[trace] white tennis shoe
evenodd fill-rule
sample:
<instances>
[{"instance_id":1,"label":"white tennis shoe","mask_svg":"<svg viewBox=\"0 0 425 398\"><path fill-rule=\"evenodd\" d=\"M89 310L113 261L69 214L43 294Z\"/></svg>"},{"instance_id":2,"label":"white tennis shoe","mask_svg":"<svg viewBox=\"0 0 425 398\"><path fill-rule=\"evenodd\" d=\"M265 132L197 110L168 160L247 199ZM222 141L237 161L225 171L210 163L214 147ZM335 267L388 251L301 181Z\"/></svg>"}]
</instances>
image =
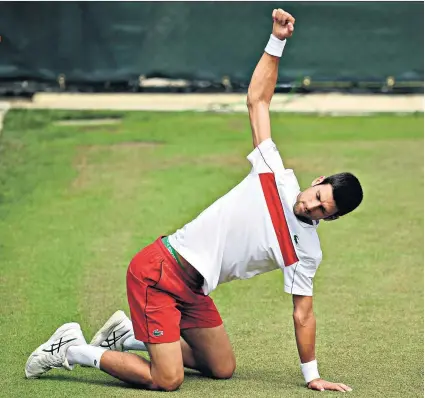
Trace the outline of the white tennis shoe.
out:
<instances>
[{"instance_id":1,"label":"white tennis shoe","mask_svg":"<svg viewBox=\"0 0 425 398\"><path fill-rule=\"evenodd\" d=\"M131 336L134 336L133 326L131 320L127 317L123 311L119 310L112 315L95 335L89 345L98 346L111 350L118 351L125 351L123 344L126 339Z\"/></svg>"},{"instance_id":2,"label":"white tennis shoe","mask_svg":"<svg viewBox=\"0 0 425 398\"><path fill-rule=\"evenodd\" d=\"M87 344L80 327L79 323L67 323L57 329L47 342L38 347L30 356L27 361L25 368L25 374L27 378L37 378L46 372L53 368L64 368L71 371L75 366L69 364L66 357L66 353L69 347L79 345L83 345Z\"/></svg>"}]
</instances>

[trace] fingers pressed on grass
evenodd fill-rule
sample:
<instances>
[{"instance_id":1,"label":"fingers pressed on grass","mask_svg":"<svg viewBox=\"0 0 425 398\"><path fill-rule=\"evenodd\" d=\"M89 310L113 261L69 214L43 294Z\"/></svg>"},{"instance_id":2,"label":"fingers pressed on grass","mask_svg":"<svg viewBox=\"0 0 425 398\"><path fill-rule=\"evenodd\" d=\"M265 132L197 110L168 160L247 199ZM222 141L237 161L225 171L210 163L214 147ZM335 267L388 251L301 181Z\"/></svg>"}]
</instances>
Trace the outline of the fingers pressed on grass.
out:
<instances>
[{"instance_id":1,"label":"fingers pressed on grass","mask_svg":"<svg viewBox=\"0 0 425 398\"><path fill-rule=\"evenodd\" d=\"M352 391L352 388L342 383L339 383L339 385L347 391Z\"/></svg>"}]
</instances>

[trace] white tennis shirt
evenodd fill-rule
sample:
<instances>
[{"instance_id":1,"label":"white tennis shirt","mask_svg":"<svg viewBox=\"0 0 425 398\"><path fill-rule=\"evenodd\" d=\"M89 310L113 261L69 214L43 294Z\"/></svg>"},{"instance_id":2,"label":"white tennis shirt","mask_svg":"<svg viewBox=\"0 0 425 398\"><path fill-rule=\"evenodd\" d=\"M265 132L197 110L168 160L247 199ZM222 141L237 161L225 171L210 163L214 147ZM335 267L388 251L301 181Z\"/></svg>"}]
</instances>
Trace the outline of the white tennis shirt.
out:
<instances>
[{"instance_id":1,"label":"white tennis shirt","mask_svg":"<svg viewBox=\"0 0 425 398\"><path fill-rule=\"evenodd\" d=\"M204 278L203 290L206 295L213 291L218 285L235 279L245 279L280 268L284 273L284 291L291 294L313 296L313 278L322 258L320 244L316 229L318 224L310 225L297 220L293 212L293 206L300 191L299 185L292 169L284 169L281 157L272 139L266 139L246 157L252 165L252 170L246 178L229 192L217 200L192 221L168 237L169 241L176 251L192 265Z\"/></svg>"}]
</instances>

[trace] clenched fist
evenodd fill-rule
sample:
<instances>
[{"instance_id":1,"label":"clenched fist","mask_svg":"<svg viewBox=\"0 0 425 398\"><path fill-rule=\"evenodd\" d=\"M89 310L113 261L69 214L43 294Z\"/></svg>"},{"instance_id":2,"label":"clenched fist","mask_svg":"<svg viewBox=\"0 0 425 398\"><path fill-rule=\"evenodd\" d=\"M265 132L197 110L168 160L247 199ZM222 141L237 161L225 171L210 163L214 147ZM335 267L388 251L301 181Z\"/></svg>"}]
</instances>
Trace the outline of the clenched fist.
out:
<instances>
[{"instance_id":1,"label":"clenched fist","mask_svg":"<svg viewBox=\"0 0 425 398\"><path fill-rule=\"evenodd\" d=\"M273 30L272 32L275 37L281 40L283 40L292 36L294 29L295 20L292 15L285 11L281 9L274 9L272 14L273 22Z\"/></svg>"}]
</instances>

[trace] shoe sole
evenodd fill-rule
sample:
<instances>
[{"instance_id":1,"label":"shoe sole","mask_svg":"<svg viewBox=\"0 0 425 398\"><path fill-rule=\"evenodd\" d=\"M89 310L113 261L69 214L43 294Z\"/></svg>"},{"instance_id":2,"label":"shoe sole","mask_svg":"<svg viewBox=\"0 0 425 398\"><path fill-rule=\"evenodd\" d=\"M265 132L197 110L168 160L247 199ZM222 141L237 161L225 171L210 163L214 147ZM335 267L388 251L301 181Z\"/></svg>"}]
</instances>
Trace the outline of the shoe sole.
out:
<instances>
[{"instance_id":1,"label":"shoe sole","mask_svg":"<svg viewBox=\"0 0 425 398\"><path fill-rule=\"evenodd\" d=\"M81 330L80 324L76 323L67 323L58 328L49 339L49 340L41 345L35 350L32 353L29 357L26 363L25 368L25 372L26 378L30 379L33 378L38 378L41 376L33 375L28 375L27 368L33 357L39 355L43 348L45 346L51 342L52 341L57 339L56 335L57 336L60 335L67 330L72 329L76 329Z\"/></svg>"},{"instance_id":2,"label":"shoe sole","mask_svg":"<svg viewBox=\"0 0 425 398\"><path fill-rule=\"evenodd\" d=\"M119 310L114 313L102 327L95 335L91 340L90 345L95 346L99 346L110 334L114 328L127 319L127 317L123 311Z\"/></svg>"}]
</instances>

